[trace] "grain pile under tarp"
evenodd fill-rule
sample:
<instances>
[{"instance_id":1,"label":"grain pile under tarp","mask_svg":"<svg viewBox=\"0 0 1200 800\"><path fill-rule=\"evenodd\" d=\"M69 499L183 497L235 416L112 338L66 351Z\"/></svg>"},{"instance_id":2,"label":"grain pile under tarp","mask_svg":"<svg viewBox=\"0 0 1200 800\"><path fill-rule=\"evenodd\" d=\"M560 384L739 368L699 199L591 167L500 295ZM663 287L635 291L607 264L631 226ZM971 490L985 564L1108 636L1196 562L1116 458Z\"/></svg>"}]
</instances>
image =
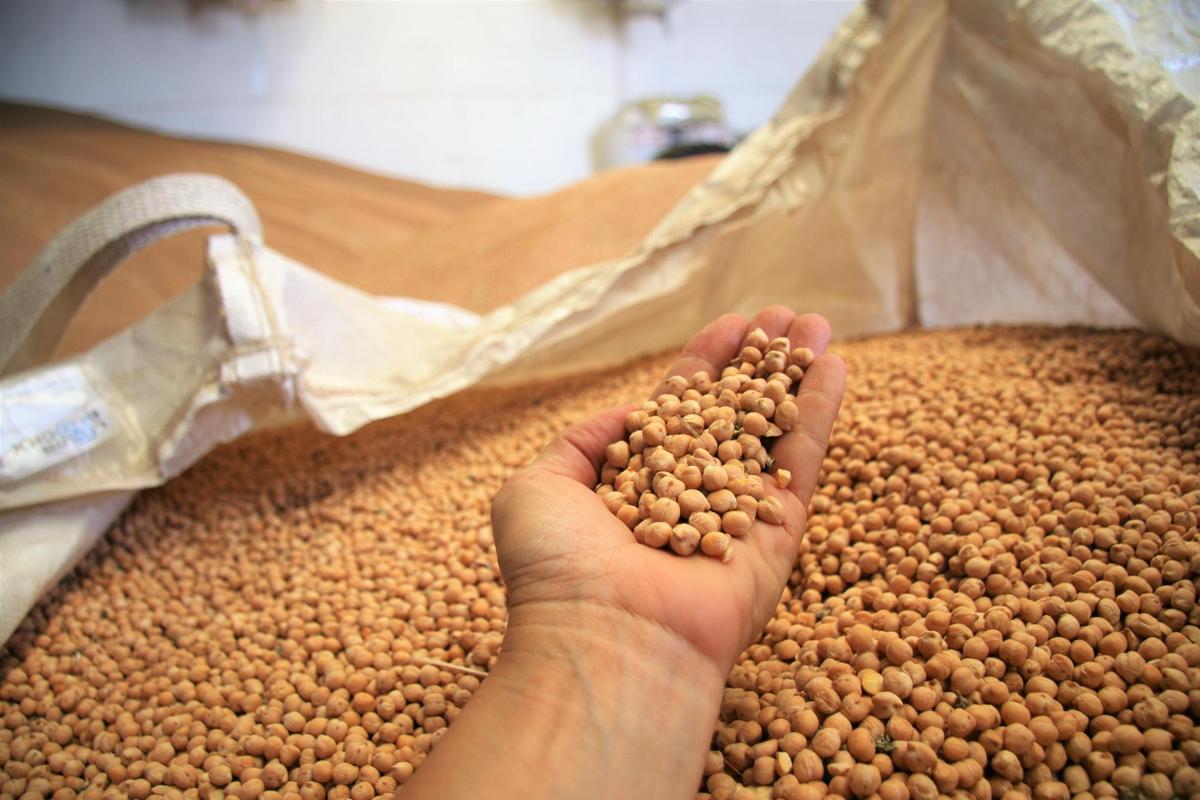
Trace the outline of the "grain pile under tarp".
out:
<instances>
[{"instance_id":1,"label":"grain pile under tarp","mask_svg":"<svg viewBox=\"0 0 1200 800\"><path fill-rule=\"evenodd\" d=\"M6 287L60 229L111 194L157 175L184 171L219 174L235 183L252 200L261 215L273 246L282 252L303 254L309 263L338 270L331 276L379 294L414 294L414 290L396 291L411 274L385 266L413 239L464 214L503 199L483 192L442 189L381 176L270 148L183 139L161 135L78 114L10 103L0 105L0 238L6 245L0 256L0 287ZM55 356L76 354L129 327L174 296L192 287L203 274L203 241L213 230L180 234L134 256L95 289L67 330Z\"/></svg>"},{"instance_id":2,"label":"grain pile under tarp","mask_svg":"<svg viewBox=\"0 0 1200 800\"><path fill-rule=\"evenodd\" d=\"M0 631L8 631L42 585L84 550L135 490L176 475L219 441L301 411L326 430L340 434L484 381L512 381L611 364L636 353L674 346L716 313L782 302L828 315L841 336L886 331L910 325L989 321L1139 323L1188 343L1200 342L1197 179L1200 116L1159 60L1140 54L1109 10L1134 7L1086 0L873 3L854 12L774 119L735 151L630 256L569 272L482 318L426 306L393 307L334 282L260 245L258 219L233 197L210 185L239 236L212 239L210 281L170 303L129 334L109 341L79 361L113 414L107 458L81 456L6 485L6 509L102 491L110 495L34 513L8 512L0 523L0 549L22 537L24 576L3 574L6 591L20 583L27 593L0 606ZM53 349L55 330L76 302L49 309L43 339L23 350L29 312L44 301L27 285L5 295L0 315L6 371L34 364ZM1143 12L1176 35L1188 28L1165 8ZM199 213L186 202L172 209L171 219ZM53 535L38 532L53 519Z\"/></svg>"},{"instance_id":3,"label":"grain pile under tarp","mask_svg":"<svg viewBox=\"0 0 1200 800\"><path fill-rule=\"evenodd\" d=\"M86 116L0 102L0 239L7 245L0 255L1 292L64 225L116 191L157 175L183 171L219 174L236 184L255 204L274 250L303 256L303 261L332 278L369 293L451 303L475 313L489 312L572 267L627 255L688 190L704 179L719 159L716 155L607 171L548 195L511 199L474 191L443 189L385 177L270 148L190 140L154 134ZM182 233L132 256L94 290L71 322L54 357L77 354L128 328L172 297L193 286L203 273L203 242L210 230Z\"/></svg>"}]
</instances>

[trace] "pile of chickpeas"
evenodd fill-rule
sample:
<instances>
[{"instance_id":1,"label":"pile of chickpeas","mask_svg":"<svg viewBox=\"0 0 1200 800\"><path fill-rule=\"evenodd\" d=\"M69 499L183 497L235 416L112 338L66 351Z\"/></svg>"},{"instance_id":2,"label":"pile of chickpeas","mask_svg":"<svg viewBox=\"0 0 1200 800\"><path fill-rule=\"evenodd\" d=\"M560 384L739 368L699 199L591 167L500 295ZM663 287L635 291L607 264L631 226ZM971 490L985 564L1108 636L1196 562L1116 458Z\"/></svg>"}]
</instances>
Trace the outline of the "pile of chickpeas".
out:
<instances>
[{"instance_id":1,"label":"pile of chickpeas","mask_svg":"<svg viewBox=\"0 0 1200 800\"><path fill-rule=\"evenodd\" d=\"M848 386L793 574L775 616L730 673L698 794L712 798L1105 798L1152 800L1200 797L1200 610L1200 352L1142 333L1068 329L992 328L903 334L837 345L849 366ZM419 767L495 664L507 613L489 528L489 501L504 479L566 425L656 387L670 359L652 358L580 380L466 393L336 440L302 427L258 434L219 450L167 486L143 493L84 562L36 607L0 653L0 797L368 798L393 794Z\"/></svg>"},{"instance_id":2,"label":"pile of chickpeas","mask_svg":"<svg viewBox=\"0 0 1200 800\"><path fill-rule=\"evenodd\" d=\"M800 421L794 393L814 355L809 348L792 348L787 336L770 339L760 327L748 333L736 358L715 378L702 370L689 378L673 374L663 382L661 395L628 413L625 423L627 437L608 446L596 491L606 505L629 528L638 542L657 549L667 547L683 557L698 552L725 560L732 559L731 537L746 536L757 518L774 525L783 522L783 504L775 497L765 495L761 475L768 470L780 487L788 487L792 476L786 468L775 468L768 452L772 443Z\"/></svg>"}]
</instances>

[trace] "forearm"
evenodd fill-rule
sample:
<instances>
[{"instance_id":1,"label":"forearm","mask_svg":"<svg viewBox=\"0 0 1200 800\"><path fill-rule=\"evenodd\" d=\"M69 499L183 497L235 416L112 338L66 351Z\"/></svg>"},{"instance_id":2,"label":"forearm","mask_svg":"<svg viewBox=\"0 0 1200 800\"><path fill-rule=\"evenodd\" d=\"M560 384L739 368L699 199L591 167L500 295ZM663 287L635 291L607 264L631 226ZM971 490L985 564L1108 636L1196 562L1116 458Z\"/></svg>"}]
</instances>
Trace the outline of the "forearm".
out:
<instances>
[{"instance_id":1,"label":"forearm","mask_svg":"<svg viewBox=\"0 0 1200 800\"><path fill-rule=\"evenodd\" d=\"M671 632L613 609L519 608L512 617L498 664L436 749L405 788L404 798L520 797L535 800L542 798L693 797L700 783L703 761L719 706L725 673Z\"/></svg>"}]
</instances>

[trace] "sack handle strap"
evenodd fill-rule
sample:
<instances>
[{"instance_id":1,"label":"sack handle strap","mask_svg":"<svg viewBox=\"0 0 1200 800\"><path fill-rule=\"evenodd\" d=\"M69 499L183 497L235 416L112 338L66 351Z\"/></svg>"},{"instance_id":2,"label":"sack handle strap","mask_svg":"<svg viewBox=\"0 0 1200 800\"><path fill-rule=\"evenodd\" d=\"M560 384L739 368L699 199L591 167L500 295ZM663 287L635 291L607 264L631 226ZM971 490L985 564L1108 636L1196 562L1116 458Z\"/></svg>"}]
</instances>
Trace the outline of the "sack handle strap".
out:
<instances>
[{"instance_id":1,"label":"sack handle strap","mask_svg":"<svg viewBox=\"0 0 1200 800\"><path fill-rule=\"evenodd\" d=\"M177 173L153 178L113 195L66 227L46 246L0 297L0 377L35 366L47 360L86 297L113 268L138 250L177 231L214 224L227 225L241 241L261 242L261 223L251 201L232 183L217 176L198 173Z\"/></svg>"}]
</instances>

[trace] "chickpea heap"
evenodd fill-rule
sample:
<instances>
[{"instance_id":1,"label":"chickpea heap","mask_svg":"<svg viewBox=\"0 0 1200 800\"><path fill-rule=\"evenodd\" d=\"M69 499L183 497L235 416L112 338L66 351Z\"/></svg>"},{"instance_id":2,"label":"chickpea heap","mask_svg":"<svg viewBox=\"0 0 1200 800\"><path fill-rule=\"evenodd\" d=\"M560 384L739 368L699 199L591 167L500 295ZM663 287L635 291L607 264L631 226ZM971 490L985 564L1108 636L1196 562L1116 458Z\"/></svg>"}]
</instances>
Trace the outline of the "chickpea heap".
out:
<instances>
[{"instance_id":1,"label":"chickpea heap","mask_svg":"<svg viewBox=\"0 0 1200 800\"><path fill-rule=\"evenodd\" d=\"M1158 800L1200 797L1200 624L1200 351L1133 333L992 329L903 335L843 346L851 377L790 585L766 630L730 674L702 789L715 800L767 797L791 800L825 797L930 800L935 797Z\"/></svg>"},{"instance_id":2,"label":"chickpea heap","mask_svg":"<svg viewBox=\"0 0 1200 800\"><path fill-rule=\"evenodd\" d=\"M793 574L774 617L730 673L698 794L702 798L995 798L1165 800L1200 796L1200 352L1143 333L1027 328L912 332L838 345L851 374ZM220 449L168 485L143 493L85 560L36 607L0 652L0 797L371 798L395 794L440 740L493 666L507 612L489 528L489 501L505 478L564 427L655 386L671 359L655 357L579 380L466 393L338 440L303 427L264 432Z\"/></svg>"},{"instance_id":3,"label":"chickpea heap","mask_svg":"<svg viewBox=\"0 0 1200 800\"><path fill-rule=\"evenodd\" d=\"M629 413L626 419L627 438L609 445L596 492L615 515L632 530L635 540L653 548L667 548L684 557L698 552L725 560L732 559L731 537L746 536L757 518L776 525L783 521L783 504L764 492L762 474L772 474L780 487L786 487L792 477L787 469L775 468L769 454L771 442L796 425L800 416L793 393L814 357L810 348L793 348L786 337L771 338L760 328L748 333L738 354L715 381L703 370L689 378L673 375L663 383L664 393Z\"/></svg>"}]
</instances>

